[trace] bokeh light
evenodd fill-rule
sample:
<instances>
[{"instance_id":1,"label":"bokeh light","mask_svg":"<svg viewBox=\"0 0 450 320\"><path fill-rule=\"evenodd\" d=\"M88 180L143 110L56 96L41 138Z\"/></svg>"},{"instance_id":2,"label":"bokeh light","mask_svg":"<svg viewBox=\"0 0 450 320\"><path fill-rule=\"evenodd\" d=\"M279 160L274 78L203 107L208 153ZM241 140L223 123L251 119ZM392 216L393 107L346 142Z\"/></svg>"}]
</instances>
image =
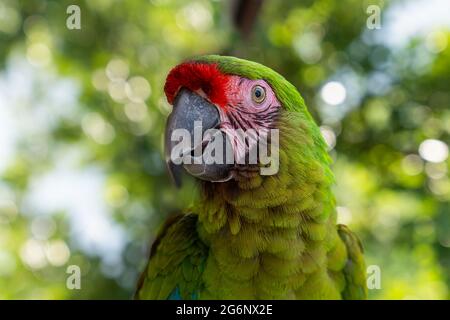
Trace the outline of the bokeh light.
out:
<instances>
[{"instance_id":1,"label":"bokeh light","mask_svg":"<svg viewBox=\"0 0 450 320\"><path fill-rule=\"evenodd\" d=\"M327 104L332 105L338 105L344 102L347 94L346 95L346 90L343 84L339 82L335 81L330 81L323 86L321 90L321 96L322 98Z\"/></svg>"},{"instance_id":2,"label":"bokeh light","mask_svg":"<svg viewBox=\"0 0 450 320\"><path fill-rule=\"evenodd\" d=\"M419 153L423 159L428 161L437 163L445 161L448 157L448 148L447 144L442 141L435 139L427 139L422 142L419 147Z\"/></svg>"}]
</instances>

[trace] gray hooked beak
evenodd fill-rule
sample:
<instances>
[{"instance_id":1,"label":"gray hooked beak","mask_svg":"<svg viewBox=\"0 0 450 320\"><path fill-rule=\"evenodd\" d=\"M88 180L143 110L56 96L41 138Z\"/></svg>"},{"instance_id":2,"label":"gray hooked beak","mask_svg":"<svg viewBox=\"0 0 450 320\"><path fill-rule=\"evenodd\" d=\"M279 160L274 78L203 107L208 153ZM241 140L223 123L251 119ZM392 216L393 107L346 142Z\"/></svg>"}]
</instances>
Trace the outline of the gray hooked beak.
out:
<instances>
[{"instance_id":1,"label":"gray hooked beak","mask_svg":"<svg viewBox=\"0 0 450 320\"><path fill-rule=\"evenodd\" d=\"M231 177L230 170L234 164L227 164L227 160L232 154L231 144L223 132L218 131L211 137L205 140L205 132L210 129L218 129L220 124L220 116L216 106L197 94L189 90L182 88L177 95L173 104L173 110L167 120L165 134L165 156L167 165L170 173L176 185L180 188L183 168L190 174L200 179L213 182L219 182L229 180ZM205 161L204 152L207 147L218 135L221 135L223 143L222 154L215 158L221 158L221 161ZM190 139L181 142L182 139L180 133L189 135ZM179 154L174 158L174 153L175 149ZM197 125L201 124L201 130ZM197 161L193 161L196 157Z\"/></svg>"}]
</instances>

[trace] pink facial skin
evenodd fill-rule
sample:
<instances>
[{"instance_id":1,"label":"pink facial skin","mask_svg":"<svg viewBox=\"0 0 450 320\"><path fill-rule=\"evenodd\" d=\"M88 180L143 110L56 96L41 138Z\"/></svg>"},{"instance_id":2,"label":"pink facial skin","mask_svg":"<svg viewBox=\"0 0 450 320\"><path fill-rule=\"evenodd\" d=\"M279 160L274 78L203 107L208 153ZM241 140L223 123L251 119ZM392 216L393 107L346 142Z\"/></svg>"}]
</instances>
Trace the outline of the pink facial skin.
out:
<instances>
[{"instance_id":1,"label":"pink facial skin","mask_svg":"<svg viewBox=\"0 0 450 320\"><path fill-rule=\"evenodd\" d=\"M232 142L233 149L236 163L241 163L248 151L257 147L258 139L265 135L269 135L269 130L274 128L279 109L281 105L269 84L263 80L252 80L236 76L231 76L227 93L228 103L226 108L219 108L221 120L221 130L225 132ZM252 88L259 86L265 89L265 99L259 103L254 100ZM255 131L257 136L250 135L247 141L247 146L243 139L239 139L237 129L241 129L246 133L251 128Z\"/></svg>"},{"instance_id":2,"label":"pink facial skin","mask_svg":"<svg viewBox=\"0 0 450 320\"><path fill-rule=\"evenodd\" d=\"M271 87L263 80L251 80L237 76L232 76L229 84L229 88L227 93L228 103L226 110L223 113L226 118L222 119L224 125L228 119L231 123L233 129L238 129L269 129L272 127L280 105ZM258 85L264 88L266 95L265 100L260 103L255 102L252 98L252 91L253 87Z\"/></svg>"}]
</instances>

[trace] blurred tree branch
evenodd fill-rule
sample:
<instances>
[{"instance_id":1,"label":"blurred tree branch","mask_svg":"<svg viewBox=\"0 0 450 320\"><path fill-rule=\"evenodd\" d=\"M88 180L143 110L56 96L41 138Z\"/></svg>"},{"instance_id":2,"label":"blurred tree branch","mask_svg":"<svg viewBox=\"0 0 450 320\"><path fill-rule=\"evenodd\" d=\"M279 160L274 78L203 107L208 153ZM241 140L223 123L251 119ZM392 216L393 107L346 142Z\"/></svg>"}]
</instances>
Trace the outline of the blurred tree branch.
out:
<instances>
[{"instance_id":1,"label":"blurred tree branch","mask_svg":"<svg viewBox=\"0 0 450 320\"><path fill-rule=\"evenodd\" d=\"M260 13L263 2L263 0L234 0L232 8L232 21L234 26L238 31L243 39L247 39L251 35L252 29L257 19L259 13Z\"/></svg>"}]
</instances>

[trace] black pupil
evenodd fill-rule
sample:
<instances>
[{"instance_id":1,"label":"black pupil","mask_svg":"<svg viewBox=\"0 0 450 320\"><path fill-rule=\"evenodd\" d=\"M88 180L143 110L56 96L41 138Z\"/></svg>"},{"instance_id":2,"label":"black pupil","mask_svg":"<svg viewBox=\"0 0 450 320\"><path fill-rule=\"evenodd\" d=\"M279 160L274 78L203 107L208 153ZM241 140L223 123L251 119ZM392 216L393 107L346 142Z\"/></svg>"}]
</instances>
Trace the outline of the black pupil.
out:
<instances>
[{"instance_id":1,"label":"black pupil","mask_svg":"<svg viewBox=\"0 0 450 320\"><path fill-rule=\"evenodd\" d=\"M255 95L258 99L259 98L262 96L262 91L260 89L256 89L255 91Z\"/></svg>"}]
</instances>

